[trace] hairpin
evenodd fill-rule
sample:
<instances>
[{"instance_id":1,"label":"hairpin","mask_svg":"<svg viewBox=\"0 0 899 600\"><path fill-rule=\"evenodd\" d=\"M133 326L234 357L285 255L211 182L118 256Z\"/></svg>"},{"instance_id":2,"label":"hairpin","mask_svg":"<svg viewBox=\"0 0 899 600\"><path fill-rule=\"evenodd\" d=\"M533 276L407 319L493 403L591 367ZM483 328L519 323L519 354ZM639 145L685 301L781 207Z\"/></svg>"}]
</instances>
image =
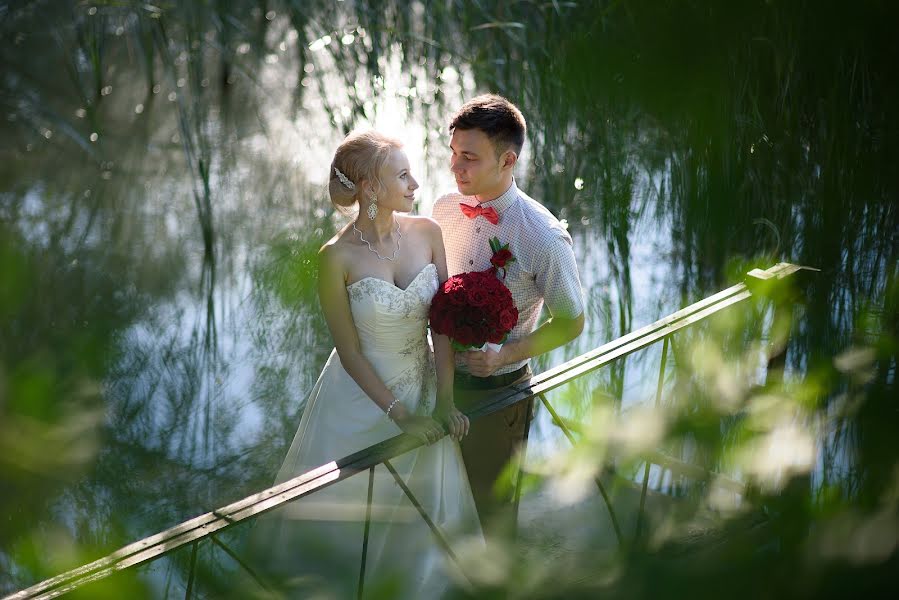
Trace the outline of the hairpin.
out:
<instances>
[{"instance_id":1,"label":"hairpin","mask_svg":"<svg viewBox=\"0 0 899 600\"><path fill-rule=\"evenodd\" d=\"M333 168L339 180L344 186L350 190L354 190L355 186L353 182L343 173L336 167Z\"/></svg>"}]
</instances>

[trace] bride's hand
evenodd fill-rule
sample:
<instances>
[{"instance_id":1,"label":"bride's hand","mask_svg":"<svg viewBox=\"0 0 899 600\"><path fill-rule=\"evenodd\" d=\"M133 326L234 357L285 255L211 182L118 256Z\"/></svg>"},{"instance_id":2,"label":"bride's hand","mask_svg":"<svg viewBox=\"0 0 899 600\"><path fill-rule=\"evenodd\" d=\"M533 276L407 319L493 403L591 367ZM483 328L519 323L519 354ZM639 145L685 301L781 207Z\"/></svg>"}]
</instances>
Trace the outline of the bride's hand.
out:
<instances>
[{"instance_id":1,"label":"bride's hand","mask_svg":"<svg viewBox=\"0 0 899 600\"><path fill-rule=\"evenodd\" d=\"M444 434L442 427L432 417L409 414L405 416L394 419L394 421L401 429L405 433L409 434L427 444L431 444L439 440Z\"/></svg>"},{"instance_id":2,"label":"bride's hand","mask_svg":"<svg viewBox=\"0 0 899 600\"><path fill-rule=\"evenodd\" d=\"M451 436L458 441L461 441L468 433L470 425L468 417L458 410L453 404L447 409L442 409L438 408L434 415L435 419L439 422L443 424Z\"/></svg>"}]
</instances>

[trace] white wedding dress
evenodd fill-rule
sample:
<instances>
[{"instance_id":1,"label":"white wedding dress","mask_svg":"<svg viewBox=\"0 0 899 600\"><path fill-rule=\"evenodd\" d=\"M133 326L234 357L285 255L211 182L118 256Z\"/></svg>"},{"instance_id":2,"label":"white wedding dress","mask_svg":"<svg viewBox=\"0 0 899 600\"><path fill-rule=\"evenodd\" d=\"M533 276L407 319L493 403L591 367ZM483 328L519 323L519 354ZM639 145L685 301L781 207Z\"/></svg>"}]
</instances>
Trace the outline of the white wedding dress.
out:
<instances>
[{"instance_id":1,"label":"white wedding dress","mask_svg":"<svg viewBox=\"0 0 899 600\"><path fill-rule=\"evenodd\" d=\"M360 570L369 479L367 470L263 516L257 527L268 556L267 567L294 588L295 597L305 597L324 588L338 597L355 596ZM427 340L428 308L439 285L435 264L426 265L405 290L381 279L368 277L346 287L362 351L381 378L407 409L421 415L430 415L437 399L433 354ZM422 518L383 464L376 466L364 584L367 593L410 598L438 598L451 584L450 571L454 568ZM296 435L274 483L281 483L311 469L346 456L401 433L346 372L334 350L308 398ZM424 446L389 460L426 512L454 547L482 539L479 522L457 441L447 436L431 446Z\"/></svg>"}]
</instances>

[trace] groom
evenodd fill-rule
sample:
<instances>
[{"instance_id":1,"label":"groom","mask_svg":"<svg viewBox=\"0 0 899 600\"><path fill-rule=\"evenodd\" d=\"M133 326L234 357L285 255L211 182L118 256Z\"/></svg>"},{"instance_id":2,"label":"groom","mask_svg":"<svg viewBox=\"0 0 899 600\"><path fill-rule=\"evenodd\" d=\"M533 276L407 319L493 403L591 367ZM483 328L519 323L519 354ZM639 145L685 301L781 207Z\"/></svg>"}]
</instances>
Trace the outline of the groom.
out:
<instances>
[{"instance_id":1,"label":"groom","mask_svg":"<svg viewBox=\"0 0 899 600\"><path fill-rule=\"evenodd\" d=\"M584 323L582 291L569 233L548 210L517 187L512 173L525 140L526 122L518 108L502 96L486 94L465 103L450 121L451 170L455 177L459 193L446 194L436 201L432 217L443 227L449 275L489 268L492 254L488 240L496 236L502 244L508 243L515 260L507 264L505 281L519 311L519 320L499 352L459 352L455 377L455 401L466 412L504 387L530 378L529 359L571 341L581 333ZM461 443L463 456L482 523L488 531L513 527L516 519L510 491L500 493L495 483L525 436L533 410L532 398L477 420ZM551 317L537 327L543 305Z\"/></svg>"}]
</instances>

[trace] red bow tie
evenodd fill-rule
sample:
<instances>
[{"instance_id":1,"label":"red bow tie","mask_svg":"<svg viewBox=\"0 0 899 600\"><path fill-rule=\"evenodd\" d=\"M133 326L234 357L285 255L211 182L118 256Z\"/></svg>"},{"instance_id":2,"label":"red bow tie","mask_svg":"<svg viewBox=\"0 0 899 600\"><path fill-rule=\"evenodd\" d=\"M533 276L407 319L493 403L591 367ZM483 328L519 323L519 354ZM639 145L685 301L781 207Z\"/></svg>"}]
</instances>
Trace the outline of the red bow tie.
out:
<instances>
[{"instance_id":1,"label":"red bow tie","mask_svg":"<svg viewBox=\"0 0 899 600\"><path fill-rule=\"evenodd\" d=\"M464 215L471 219L473 219L478 216L482 216L487 220L494 225L497 225L499 220L499 216L496 210L492 207L485 208L479 205L472 206L460 203L460 208Z\"/></svg>"}]
</instances>

